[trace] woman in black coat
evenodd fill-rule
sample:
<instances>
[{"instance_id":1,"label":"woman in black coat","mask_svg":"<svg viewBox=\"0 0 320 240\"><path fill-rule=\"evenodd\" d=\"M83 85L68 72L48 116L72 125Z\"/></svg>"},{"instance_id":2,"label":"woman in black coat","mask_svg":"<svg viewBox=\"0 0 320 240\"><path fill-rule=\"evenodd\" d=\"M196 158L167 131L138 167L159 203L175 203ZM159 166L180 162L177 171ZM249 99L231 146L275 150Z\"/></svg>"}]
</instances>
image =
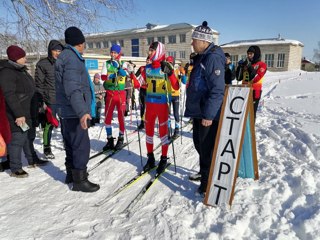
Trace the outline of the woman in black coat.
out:
<instances>
[{"instance_id":1,"label":"woman in black coat","mask_svg":"<svg viewBox=\"0 0 320 240\"><path fill-rule=\"evenodd\" d=\"M22 169L21 154L21 150L23 149L29 163L33 162L28 140L28 129L32 126L31 111L31 100L35 92L35 86L33 78L29 74L25 65L26 61L26 54L24 50L17 46L12 45L7 48L8 61L0 61L0 85L5 99L6 107L6 113L10 126L12 138L10 143L8 146L8 153L10 157L10 168L12 173L11 176L16 177L27 177L29 174Z\"/></svg>"}]
</instances>

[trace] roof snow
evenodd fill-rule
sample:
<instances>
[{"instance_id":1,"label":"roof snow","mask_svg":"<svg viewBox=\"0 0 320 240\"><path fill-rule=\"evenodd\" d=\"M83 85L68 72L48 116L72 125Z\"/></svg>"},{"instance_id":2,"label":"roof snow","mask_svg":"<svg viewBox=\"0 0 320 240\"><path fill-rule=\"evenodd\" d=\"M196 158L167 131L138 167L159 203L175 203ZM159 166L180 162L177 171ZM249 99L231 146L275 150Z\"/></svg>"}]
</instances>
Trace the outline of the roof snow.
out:
<instances>
[{"instance_id":1,"label":"roof snow","mask_svg":"<svg viewBox=\"0 0 320 240\"><path fill-rule=\"evenodd\" d=\"M300 42L296 40L292 40L280 38L271 38L267 39L261 39L245 40L241 40L235 41L228 43L223 44L220 46L227 47L236 47L252 45L267 45L278 44L276 45L283 44L288 44L304 46L303 43Z\"/></svg>"}]
</instances>

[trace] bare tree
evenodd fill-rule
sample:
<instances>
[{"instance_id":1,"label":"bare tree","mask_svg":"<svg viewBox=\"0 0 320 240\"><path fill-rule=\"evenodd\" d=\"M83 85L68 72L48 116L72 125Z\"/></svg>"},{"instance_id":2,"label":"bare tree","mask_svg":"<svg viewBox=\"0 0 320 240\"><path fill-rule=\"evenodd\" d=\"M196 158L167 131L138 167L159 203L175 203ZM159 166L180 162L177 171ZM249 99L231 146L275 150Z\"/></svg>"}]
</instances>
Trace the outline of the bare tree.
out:
<instances>
[{"instance_id":1,"label":"bare tree","mask_svg":"<svg viewBox=\"0 0 320 240\"><path fill-rule=\"evenodd\" d=\"M15 35L22 45L29 48L30 50L39 47L39 43L35 42L38 40L47 40L51 38L61 38L65 29L70 26L76 26L85 32L92 32L96 30L99 22L103 19L106 22L114 22L118 16L122 16L133 8L133 0L2 0L0 7L7 9L6 14L7 16L0 18L0 31L4 35Z\"/></svg>"}]
</instances>

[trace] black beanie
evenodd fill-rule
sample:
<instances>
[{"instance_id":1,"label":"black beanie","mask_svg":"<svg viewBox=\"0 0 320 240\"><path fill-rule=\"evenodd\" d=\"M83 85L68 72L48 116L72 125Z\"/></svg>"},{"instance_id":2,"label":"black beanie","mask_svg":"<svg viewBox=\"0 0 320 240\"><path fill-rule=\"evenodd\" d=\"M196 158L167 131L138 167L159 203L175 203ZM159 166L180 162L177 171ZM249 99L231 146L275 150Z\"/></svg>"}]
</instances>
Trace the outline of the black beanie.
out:
<instances>
[{"instance_id":1,"label":"black beanie","mask_svg":"<svg viewBox=\"0 0 320 240\"><path fill-rule=\"evenodd\" d=\"M85 38L81 30L76 27L72 26L74 27L69 27L65 32L65 41L66 43L72 45L70 46L75 46L79 44L81 44L85 42Z\"/></svg>"},{"instance_id":2,"label":"black beanie","mask_svg":"<svg viewBox=\"0 0 320 240\"><path fill-rule=\"evenodd\" d=\"M247 53L250 52L254 53L254 54L253 58L252 63L255 63L261 60L261 52L259 47L255 45L252 46L251 45L247 51Z\"/></svg>"}]
</instances>

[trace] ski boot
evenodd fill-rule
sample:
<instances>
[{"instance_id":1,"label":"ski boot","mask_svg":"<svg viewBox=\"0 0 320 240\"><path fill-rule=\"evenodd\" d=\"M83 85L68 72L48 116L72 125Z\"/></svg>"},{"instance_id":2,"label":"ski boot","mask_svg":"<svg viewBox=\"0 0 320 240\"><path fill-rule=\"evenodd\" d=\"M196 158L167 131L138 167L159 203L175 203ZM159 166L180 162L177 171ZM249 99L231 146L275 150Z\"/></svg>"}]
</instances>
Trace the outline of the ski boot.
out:
<instances>
[{"instance_id":1,"label":"ski boot","mask_svg":"<svg viewBox=\"0 0 320 240\"><path fill-rule=\"evenodd\" d=\"M164 171L167 164L168 157L166 156L161 156L161 158L157 168L157 171L156 171L158 175L162 173Z\"/></svg>"},{"instance_id":2,"label":"ski boot","mask_svg":"<svg viewBox=\"0 0 320 240\"><path fill-rule=\"evenodd\" d=\"M173 140L179 137L179 128L175 128L174 133L172 136L172 138Z\"/></svg>"},{"instance_id":3,"label":"ski boot","mask_svg":"<svg viewBox=\"0 0 320 240\"><path fill-rule=\"evenodd\" d=\"M143 171L146 172L155 167L155 160L154 155L153 153L149 153L147 154L148 158L146 165L143 167Z\"/></svg>"},{"instance_id":4,"label":"ski boot","mask_svg":"<svg viewBox=\"0 0 320 240\"><path fill-rule=\"evenodd\" d=\"M112 136L107 138L107 142L105 146L103 147L103 151L113 150L114 148L114 139Z\"/></svg>"},{"instance_id":5,"label":"ski boot","mask_svg":"<svg viewBox=\"0 0 320 240\"><path fill-rule=\"evenodd\" d=\"M117 150L119 150L123 147L124 137L123 135L119 135L117 142L114 148Z\"/></svg>"}]
</instances>

